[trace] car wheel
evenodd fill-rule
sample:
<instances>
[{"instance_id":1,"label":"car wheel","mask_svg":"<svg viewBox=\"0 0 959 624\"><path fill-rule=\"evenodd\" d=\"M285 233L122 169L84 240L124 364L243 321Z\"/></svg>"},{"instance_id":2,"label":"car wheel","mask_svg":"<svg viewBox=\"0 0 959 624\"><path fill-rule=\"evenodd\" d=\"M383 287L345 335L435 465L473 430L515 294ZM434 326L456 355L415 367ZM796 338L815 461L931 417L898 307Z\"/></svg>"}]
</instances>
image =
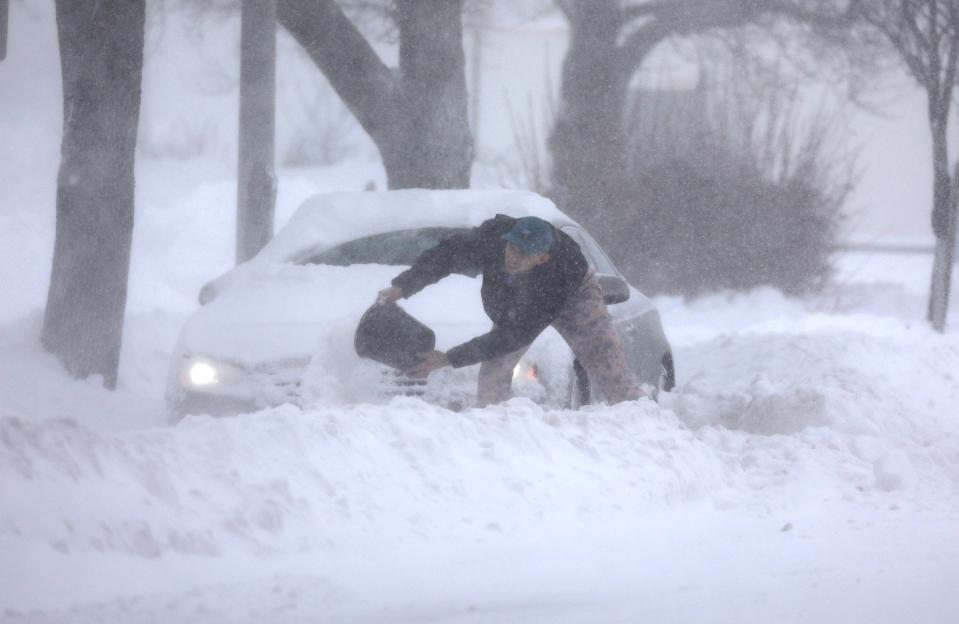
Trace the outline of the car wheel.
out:
<instances>
[{"instance_id":1,"label":"car wheel","mask_svg":"<svg viewBox=\"0 0 959 624\"><path fill-rule=\"evenodd\" d=\"M591 396L589 380L585 370L578 360L574 360L571 376L570 390L568 404L570 409L575 410L590 403Z\"/></svg>"},{"instance_id":2,"label":"car wheel","mask_svg":"<svg viewBox=\"0 0 959 624\"><path fill-rule=\"evenodd\" d=\"M660 371L657 380L656 386L651 397L657 401L661 392L667 392L673 389L675 385L675 371L671 352L667 352L663 357L661 361Z\"/></svg>"}]
</instances>

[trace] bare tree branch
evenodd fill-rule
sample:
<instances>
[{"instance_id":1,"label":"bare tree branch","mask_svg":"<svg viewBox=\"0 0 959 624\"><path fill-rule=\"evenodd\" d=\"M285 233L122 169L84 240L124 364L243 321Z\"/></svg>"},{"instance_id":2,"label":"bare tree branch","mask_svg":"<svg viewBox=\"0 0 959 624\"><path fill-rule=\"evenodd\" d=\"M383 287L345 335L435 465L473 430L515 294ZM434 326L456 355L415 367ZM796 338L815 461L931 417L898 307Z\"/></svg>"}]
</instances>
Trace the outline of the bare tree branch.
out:
<instances>
[{"instance_id":1,"label":"bare tree branch","mask_svg":"<svg viewBox=\"0 0 959 624\"><path fill-rule=\"evenodd\" d=\"M304 48L327 78L340 97L362 126L374 139L390 131L397 88L397 82L391 70L382 61L353 23L333 0L279 0L277 10L278 20Z\"/></svg>"},{"instance_id":2,"label":"bare tree branch","mask_svg":"<svg viewBox=\"0 0 959 624\"><path fill-rule=\"evenodd\" d=\"M623 12L624 18L628 21L630 20L654 16L663 9L664 2L662 0L655 2L649 2L641 4L630 5L624 8Z\"/></svg>"},{"instance_id":3,"label":"bare tree branch","mask_svg":"<svg viewBox=\"0 0 959 624\"><path fill-rule=\"evenodd\" d=\"M641 17L647 21L637 27L627 35L620 47L621 62L628 73L632 74L639 66L644 58L657 44L671 36L687 34L714 28L727 28L743 25L764 12L762 8L765 3L760 0L677 0L673 2L660 1L629 7L625 14L634 18Z\"/></svg>"}]
</instances>

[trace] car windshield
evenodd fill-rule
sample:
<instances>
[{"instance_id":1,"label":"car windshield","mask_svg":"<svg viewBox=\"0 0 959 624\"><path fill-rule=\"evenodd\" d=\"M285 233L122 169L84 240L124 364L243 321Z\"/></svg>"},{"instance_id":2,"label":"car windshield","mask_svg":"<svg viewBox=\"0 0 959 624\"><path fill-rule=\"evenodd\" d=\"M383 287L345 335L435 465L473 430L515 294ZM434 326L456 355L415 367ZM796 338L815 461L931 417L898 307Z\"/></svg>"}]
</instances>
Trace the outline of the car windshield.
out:
<instances>
[{"instance_id":1,"label":"car windshield","mask_svg":"<svg viewBox=\"0 0 959 624\"><path fill-rule=\"evenodd\" d=\"M297 264L321 264L337 266L347 266L355 264L376 264L402 266L410 266L420 254L450 235L467 231L461 228L434 227L388 232L353 240L309 256L297 262Z\"/></svg>"}]
</instances>

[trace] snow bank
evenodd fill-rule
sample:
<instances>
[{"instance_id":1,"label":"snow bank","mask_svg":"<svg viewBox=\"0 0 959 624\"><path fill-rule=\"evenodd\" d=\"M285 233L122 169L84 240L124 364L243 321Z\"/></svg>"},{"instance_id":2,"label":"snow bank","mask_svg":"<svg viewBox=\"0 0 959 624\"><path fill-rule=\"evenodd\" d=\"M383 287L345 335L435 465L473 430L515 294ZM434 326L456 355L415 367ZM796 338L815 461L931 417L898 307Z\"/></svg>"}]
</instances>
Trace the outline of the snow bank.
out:
<instances>
[{"instance_id":1,"label":"snow bank","mask_svg":"<svg viewBox=\"0 0 959 624\"><path fill-rule=\"evenodd\" d=\"M694 353L688 352L688 381L665 401L682 422L709 437L710 444L728 450L730 460L766 473L770 480L760 488L779 481L805 481L811 486L805 495L810 501L835 497L858 500L867 492L888 491L900 498L934 500L941 496L953 499L959 480L959 411L959 339L942 337L928 330L911 328L897 320L860 316L817 316L795 321L775 321L697 344ZM759 469L755 462L778 455L778 459Z\"/></svg>"},{"instance_id":2,"label":"snow bank","mask_svg":"<svg viewBox=\"0 0 959 624\"><path fill-rule=\"evenodd\" d=\"M286 553L318 550L345 551L407 541L478 542L532 534L561 536L572 527L608 530L610 526L626 526L648 512L693 504L767 512L849 501L923 509L955 509L959 490L959 382L959 342L895 323L853 318L812 317L804 321L719 337L697 348L687 381L660 406L648 401L574 412L546 411L521 398L499 407L456 414L414 399L397 399L385 406L280 408L230 419L190 418L178 427L117 434L99 433L70 420L27 422L13 417L0 420L0 478L5 496L0 506L0 538L48 545L62 552L116 552L150 558L172 553L212 556L227 552Z\"/></svg>"},{"instance_id":3,"label":"snow bank","mask_svg":"<svg viewBox=\"0 0 959 624\"><path fill-rule=\"evenodd\" d=\"M191 418L178 427L117 435L102 435L68 420L28 423L10 417L0 422L0 472L5 495L0 524L2 538L44 543L64 553L94 551L156 557L168 552L210 556L237 551L269 553L315 550L351 551L412 540L477 542L515 534L561 533L571 525L600 524L674 501L687 501L719 485L720 467L710 452L670 415L648 401L612 410L549 413L520 398L507 406L457 414L408 398L388 405L302 411L286 407L226 420Z\"/></svg>"}]
</instances>

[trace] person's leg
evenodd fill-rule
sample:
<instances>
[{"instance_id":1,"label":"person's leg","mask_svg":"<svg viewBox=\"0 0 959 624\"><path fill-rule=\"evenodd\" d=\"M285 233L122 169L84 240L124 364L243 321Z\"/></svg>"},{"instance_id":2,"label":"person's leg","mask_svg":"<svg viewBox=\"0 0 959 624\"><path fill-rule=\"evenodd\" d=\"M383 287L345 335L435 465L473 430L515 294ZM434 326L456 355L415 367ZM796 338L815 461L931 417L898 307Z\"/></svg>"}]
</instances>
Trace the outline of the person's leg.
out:
<instances>
[{"instance_id":1,"label":"person's leg","mask_svg":"<svg viewBox=\"0 0 959 624\"><path fill-rule=\"evenodd\" d=\"M477 393L477 404L480 408L490 404L502 402L510 398L513 370L527 349L523 348L491 360L482 362L480 366Z\"/></svg>"},{"instance_id":2,"label":"person's leg","mask_svg":"<svg viewBox=\"0 0 959 624\"><path fill-rule=\"evenodd\" d=\"M621 342L606 308L598 282L592 272L584 281L579 290L572 295L553 325L566 341L588 374L590 381L598 385L609 404L640 398L646 394L640 388L633 372L627 364Z\"/></svg>"}]
</instances>

